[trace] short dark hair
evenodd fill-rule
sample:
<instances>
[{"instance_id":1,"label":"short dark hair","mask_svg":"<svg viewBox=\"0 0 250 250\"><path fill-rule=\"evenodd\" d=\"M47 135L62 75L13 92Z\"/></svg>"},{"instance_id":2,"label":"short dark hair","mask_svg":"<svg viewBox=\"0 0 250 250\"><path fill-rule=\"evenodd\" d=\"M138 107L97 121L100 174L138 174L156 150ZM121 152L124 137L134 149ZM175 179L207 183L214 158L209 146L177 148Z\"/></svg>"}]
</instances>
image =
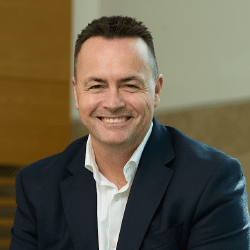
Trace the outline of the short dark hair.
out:
<instances>
[{"instance_id":1,"label":"short dark hair","mask_svg":"<svg viewBox=\"0 0 250 250\"><path fill-rule=\"evenodd\" d=\"M78 36L75 44L74 61L74 74L75 80L77 73L77 63L78 55L81 49L82 44L88 39L92 37L101 36L107 39L137 37L142 38L147 45L149 52L151 65L153 69L153 77L156 81L158 74L158 68L154 49L153 40L151 34L146 26L141 22L139 22L134 18L118 15L120 16L109 16L111 17L104 16L98 19L94 20L85 27Z\"/></svg>"}]
</instances>

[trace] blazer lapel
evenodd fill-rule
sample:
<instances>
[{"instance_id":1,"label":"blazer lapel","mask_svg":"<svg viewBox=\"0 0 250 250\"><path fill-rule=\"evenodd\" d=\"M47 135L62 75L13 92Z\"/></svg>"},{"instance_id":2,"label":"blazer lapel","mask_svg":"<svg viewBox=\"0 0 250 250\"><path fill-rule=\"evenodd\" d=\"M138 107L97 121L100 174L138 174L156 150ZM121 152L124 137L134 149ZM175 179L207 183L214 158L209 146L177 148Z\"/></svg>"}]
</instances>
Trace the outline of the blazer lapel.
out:
<instances>
[{"instance_id":1,"label":"blazer lapel","mask_svg":"<svg viewBox=\"0 0 250 250\"><path fill-rule=\"evenodd\" d=\"M131 188L124 215L118 241L117 250L139 249L142 243L144 236L152 218L166 190L173 173L172 169L165 167L175 156L174 151L172 147L170 134L165 127L160 124L154 117L153 119L154 126L150 137L143 151L137 171ZM85 161L86 142L67 168L72 175L64 180L60 184L62 201L66 219L69 227L73 244L76 250L85 249L98 249L97 199L96 184L92 173L84 167Z\"/></svg>"},{"instance_id":2,"label":"blazer lapel","mask_svg":"<svg viewBox=\"0 0 250 250\"><path fill-rule=\"evenodd\" d=\"M66 219L70 231L73 244L76 250L85 249L98 249L97 208L97 203L96 184L92 173L84 167L85 160L86 142L74 159L67 168L69 172L73 174L73 175L64 180L60 182L61 192L61 196Z\"/></svg>"},{"instance_id":3,"label":"blazer lapel","mask_svg":"<svg viewBox=\"0 0 250 250\"><path fill-rule=\"evenodd\" d=\"M154 124L152 133L144 149L129 195L122 223L117 246L117 250L139 249L142 243L144 236L152 218L167 188L173 172L173 170L165 166L176 157L171 143L171 138L170 134L165 127L160 124L154 117L153 122Z\"/></svg>"}]
</instances>

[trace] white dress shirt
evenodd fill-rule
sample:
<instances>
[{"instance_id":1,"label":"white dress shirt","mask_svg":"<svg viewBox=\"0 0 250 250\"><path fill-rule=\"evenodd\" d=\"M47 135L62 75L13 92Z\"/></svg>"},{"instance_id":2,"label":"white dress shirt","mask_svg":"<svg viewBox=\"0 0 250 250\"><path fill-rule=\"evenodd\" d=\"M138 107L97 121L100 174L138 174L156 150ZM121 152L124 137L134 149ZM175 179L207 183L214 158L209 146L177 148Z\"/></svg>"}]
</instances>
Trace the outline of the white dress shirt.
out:
<instances>
[{"instance_id":1,"label":"white dress shirt","mask_svg":"<svg viewBox=\"0 0 250 250\"><path fill-rule=\"evenodd\" d=\"M91 136L89 135L87 142L86 152L85 159L85 167L92 172L93 172L93 176L96 182L97 198L97 210L98 232L99 250L115 250L118 240L122 221L127 201L132 184L142 153L150 135L152 131L153 123L152 122L149 130L141 143L137 148L129 160L124 167L123 171L126 179L128 183L119 190L115 184L111 182L107 179L99 172L97 164L95 160L95 155L92 146Z\"/></svg>"}]
</instances>

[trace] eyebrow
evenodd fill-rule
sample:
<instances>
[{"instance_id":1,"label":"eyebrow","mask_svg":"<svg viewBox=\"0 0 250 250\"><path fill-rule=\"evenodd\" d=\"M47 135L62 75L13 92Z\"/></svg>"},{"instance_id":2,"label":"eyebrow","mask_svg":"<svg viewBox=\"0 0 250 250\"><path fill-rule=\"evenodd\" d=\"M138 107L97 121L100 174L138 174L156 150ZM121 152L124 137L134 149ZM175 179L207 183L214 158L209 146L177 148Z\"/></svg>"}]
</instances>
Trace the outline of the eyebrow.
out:
<instances>
[{"instance_id":1,"label":"eyebrow","mask_svg":"<svg viewBox=\"0 0 250 250\"><path fill-rule=\"evenodd\" d=\"M142 79L136 76L131 76L123 78L122 78L118 80L118 83L122 83L134 80L140 84L142 84L143 86L144 83ZM95 77L91 77L87 78L87 79L83 81L84 85L87 85L89 82L94 81L103 83L107 83L107 80L101 78Z\"/></svg>"}]
</instances>

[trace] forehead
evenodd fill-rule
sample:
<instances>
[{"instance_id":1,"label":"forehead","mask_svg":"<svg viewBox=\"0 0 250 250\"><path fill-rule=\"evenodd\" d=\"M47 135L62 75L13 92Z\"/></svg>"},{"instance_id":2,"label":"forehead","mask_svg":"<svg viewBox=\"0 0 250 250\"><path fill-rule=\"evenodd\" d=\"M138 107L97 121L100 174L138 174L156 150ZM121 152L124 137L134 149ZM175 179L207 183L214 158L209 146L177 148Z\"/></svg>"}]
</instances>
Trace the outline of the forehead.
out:
<instances>
[{"instance_id":1,"label":"forehead","mask_svg":"<svg viewBox=\"0 0 250 250\"><path fill-rule=\"evenodd\" d=\"M118 69L124 70L126 69L131 70L133 69L138 71L151 71L150 63L149 52L147 45L141 38L120 38L108 39L98 36L96 37L92 37L86 40L83 44L80 51L78 58L78 69L88 72L95 69L99 71L110 71L113 69L117 71Z\"/></svg>"},{"instance_id":2,"label":"forehead","mask_svg":"<svg viewBox=\"0 0 250 250\"><path fill-rule=\"evenodd\" d=\"M129 50L136 50L141 53L144 54L148 54L148 50L147 45L143 40L142 38L133 37L129 38L117 38L109 39L99 36L95 36L97 37L92 37L86 40L83 44L81 48L81 52L84 51L86 52L86 50L89 51L89 50L94 51L102 51L109 48L113 48L114 50L120 48L125 48Z\"/></svg>"},{"instance_id":3,"label":"forehead","mask_svg":"<svg viewBox=\"0 0 250 250\"><path fill-rule=\"evenodd\" d=\"M141 60L148 61L149 59L149 51L147 45L143 40L142 38L135 38L137 37L129 38L120 38L108 39L98 36L96 37L92 37L86 40L83 44L79 53L80 57L88 56L93 55L113 56L114 54L126 57L138 57L138 59L143 59Z\"/></svg>"}]
</instances>

